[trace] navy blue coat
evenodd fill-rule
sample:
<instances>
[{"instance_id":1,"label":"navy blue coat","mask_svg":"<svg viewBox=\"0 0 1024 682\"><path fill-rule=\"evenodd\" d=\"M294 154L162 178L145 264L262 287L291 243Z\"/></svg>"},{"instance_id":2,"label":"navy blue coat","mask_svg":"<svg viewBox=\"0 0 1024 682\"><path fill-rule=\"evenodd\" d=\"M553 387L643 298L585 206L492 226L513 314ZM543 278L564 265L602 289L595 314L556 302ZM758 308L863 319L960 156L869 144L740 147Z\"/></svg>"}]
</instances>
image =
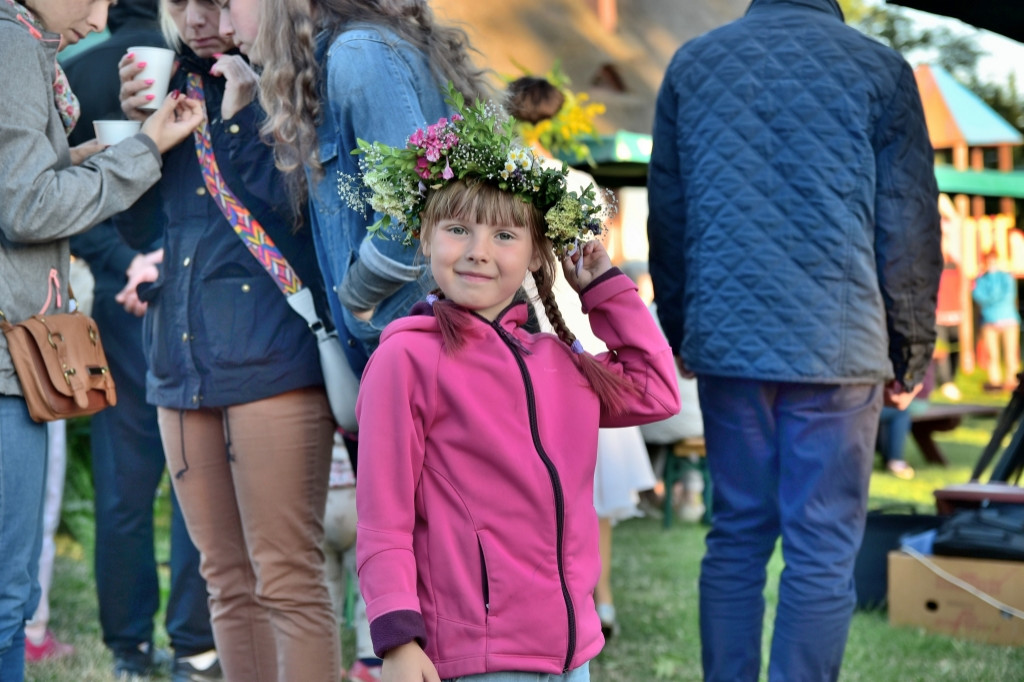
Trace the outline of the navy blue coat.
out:
<instances>
[{"instance_id":1,"label":"navy blue coat","mask_svg":"<svg viewBox=\"0 0 1024 682\"><path fill-rule=\"evenodd\" d=\"M115 219L119 230L134 245L150 240L156 234L163 234L165 254L159 281L139 295L150 303L144 326L148 361L147 400L159 406L177 409L224 406L248 402L323 383L314 334L288 305L272 279L242 243L206 189L191 136L164 155L163 179L133 207ZM186 71L202 74L214 153L228 186L261 223L318 300L323 317L325 301L310 230L308 226L296 232L284 184L274 165L271 148L258 139L258 125L263 113L255 101L225 123L219 115L225 80L208 74L214 60L200 59L188 52L170 86L185 91Z\"/></svg>"},{"instance_id":2,"label":"navy blue coat","mask_svg":"<svg viewBox=\"0 0 1024 682\"><path fill-rule=\"evenodd\" d=\"M818 383L875 383L895 377L908 387L921 381L932 353L937 287L942 265L933 154L912 69L898 53L846 26L836 0L754 0L744 17L687 43L673 57L658 95L649 178L650 267L661 321L672 346L696 373L761 380Z\"/></svg>"}]
</instances>

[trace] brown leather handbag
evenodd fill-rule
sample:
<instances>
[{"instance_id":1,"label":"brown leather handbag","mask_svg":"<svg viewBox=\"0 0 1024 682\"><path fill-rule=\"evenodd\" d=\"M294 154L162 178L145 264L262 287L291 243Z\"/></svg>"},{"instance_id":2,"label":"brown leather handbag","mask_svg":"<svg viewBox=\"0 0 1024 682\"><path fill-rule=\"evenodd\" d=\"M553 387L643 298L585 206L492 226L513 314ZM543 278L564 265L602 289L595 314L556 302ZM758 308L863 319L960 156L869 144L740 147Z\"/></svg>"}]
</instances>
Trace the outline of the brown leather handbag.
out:
<instances>
[{"instance_id":1,"label":"brown leather handbag","mask_svg":"<svg viewBox=\"0 0 1024 682\"><path fill-rule=\"evenodd\" d=\"M93 414L116 403L116 391L96 324L91 318L79 312L35 315L17 324L11 324L0 310L0 328L6 337L10 354L32 419L39 423Z\"/></svg>"}]
</instances>

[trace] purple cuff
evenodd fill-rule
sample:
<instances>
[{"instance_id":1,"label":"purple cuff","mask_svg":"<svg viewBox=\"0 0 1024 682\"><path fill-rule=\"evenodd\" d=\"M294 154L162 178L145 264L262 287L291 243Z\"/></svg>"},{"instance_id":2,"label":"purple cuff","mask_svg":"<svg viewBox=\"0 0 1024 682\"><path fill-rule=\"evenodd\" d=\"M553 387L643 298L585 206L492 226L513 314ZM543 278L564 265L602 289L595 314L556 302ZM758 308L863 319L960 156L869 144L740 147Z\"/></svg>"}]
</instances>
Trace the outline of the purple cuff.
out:
<instances>
[{"instance_id":1,"label":"purple cuff","mask_svg":"<svg viewBox=\"0 0 1024 682\"><path fill-rule=\"evenodd\" d=\"M596 286L605 281L619 275L624 274L618 267L614 266L593 280L580 292L580 297Z\"/></svg>"},{"instance_id":2,"label":"purple cuff","mask_svg":"<svg viewBox=\"0 0 1024 682\"><path fill-rule=\"evenodd\" d=\"M386 652L401 645L416 640L422 648L426 648L426 637L425 624L420 613L410 610L401 610L387 613L373 620L370 624L370 630L374 651L377 656L383 658Z\"/></svg>"}]
</instances>

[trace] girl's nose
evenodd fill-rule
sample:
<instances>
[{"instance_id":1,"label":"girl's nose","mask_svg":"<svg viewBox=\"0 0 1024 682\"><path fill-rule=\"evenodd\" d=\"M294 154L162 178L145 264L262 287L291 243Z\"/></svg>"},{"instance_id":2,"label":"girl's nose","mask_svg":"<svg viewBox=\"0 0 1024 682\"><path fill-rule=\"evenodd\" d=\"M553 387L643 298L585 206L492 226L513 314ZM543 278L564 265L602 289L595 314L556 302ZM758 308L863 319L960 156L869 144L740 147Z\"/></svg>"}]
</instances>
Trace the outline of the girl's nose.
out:
<instances>
[{"instance_id":1,"label":"girl's nose","mask_svg":"<svg viewBox=\"0 0 1024 682\"><path fill-rule=\"evenodd\" d=\"M485 262L489 260L488 240L485 238L473 238L467 249L467 258L476 262Z\"/></svg>"},{"instance_id":2,"label":"girl's nose","mask_svg":"<svg viewBox=\"0 0 1024 682\"><path fill-rule=\"evenodd\" d=\"M234 31L229 11L222 7L219 18L219 35L227 37L231 37L234 35Z\"/></svg>"}]
</instances>

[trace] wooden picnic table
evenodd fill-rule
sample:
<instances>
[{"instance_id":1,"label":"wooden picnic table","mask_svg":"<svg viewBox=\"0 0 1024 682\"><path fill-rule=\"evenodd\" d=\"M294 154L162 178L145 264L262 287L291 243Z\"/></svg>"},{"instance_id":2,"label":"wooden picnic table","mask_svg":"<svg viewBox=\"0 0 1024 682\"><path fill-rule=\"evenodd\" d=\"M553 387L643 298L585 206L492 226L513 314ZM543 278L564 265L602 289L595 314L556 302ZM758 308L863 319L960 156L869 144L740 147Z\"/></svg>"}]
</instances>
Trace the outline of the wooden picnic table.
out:
<instances>
[{"instance_id":1,"label":"wooden picnic table","mask_svg":"<svg viewBox=\"0 0 1024 682\"><path fill-rule=\"evenodd\" d=\"M1003 406L950 403L931 403L923 410L912 410L911 431L913 437L926 461L947 466L948 461L939 448L933 437L936 432L952 430L959 426L965 416L998 417Z\"/></svg>"}]
</instances>

